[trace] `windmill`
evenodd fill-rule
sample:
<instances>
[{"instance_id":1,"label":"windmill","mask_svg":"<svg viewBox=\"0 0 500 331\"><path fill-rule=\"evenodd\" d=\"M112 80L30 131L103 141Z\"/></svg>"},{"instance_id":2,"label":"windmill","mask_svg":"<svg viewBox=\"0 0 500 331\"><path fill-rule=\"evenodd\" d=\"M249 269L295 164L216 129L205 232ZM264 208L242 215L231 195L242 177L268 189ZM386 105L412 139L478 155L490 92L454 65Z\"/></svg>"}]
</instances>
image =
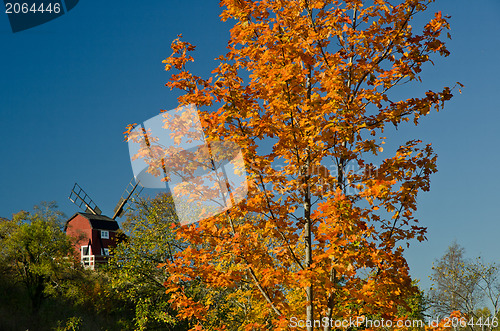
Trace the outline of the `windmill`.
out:
<instances>
[{"instance_id":1,"label":"windmill","mask_svg":"<svg viewBox=\"0 0 500 331\"><path fill-rule=\"evenodd\" d=\"M104 216L100 209L85 191L75 182L68 199L78 206L83 212L76 212L66 223L65 230L68 235L76 239L75 251L80 254L81 262L85 268L94 269L97 265L106 263L110 250L115 247L120 237L118 233L119 226L115 218L123 216L126 210L127 203L137 198L142 191L143 187L137 188L141 185L139 181L134 182L134 178L132 178L119 200L113 212L113 217Z\"/></svg>"},{"instance_id":2,"label":"windmill","mask_svg":"<svg viewBox=\"0 0 500 331\"><path fill-rule=\"evenodd\" d=\"M88 213L95 215L101 215L102 211L84 190L76 183L75 183L68 198L71 201L81 209ZM122 217L125 212L127 203L131 200L135 200L139 196L142 191L144 187L137 189L141 181L137 181L134 185L134 178L132 178L123 193L114 209L113 214L112 220L114 220L118 217Z\"/></svg>"}]
</instances>

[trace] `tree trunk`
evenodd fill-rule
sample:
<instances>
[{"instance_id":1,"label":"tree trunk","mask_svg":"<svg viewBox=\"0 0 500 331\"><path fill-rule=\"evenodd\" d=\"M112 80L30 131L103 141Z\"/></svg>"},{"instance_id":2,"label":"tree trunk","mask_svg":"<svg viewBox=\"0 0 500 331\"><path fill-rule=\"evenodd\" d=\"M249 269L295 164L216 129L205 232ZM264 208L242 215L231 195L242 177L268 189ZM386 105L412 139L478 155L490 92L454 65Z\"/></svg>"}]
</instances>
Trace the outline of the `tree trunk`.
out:
<instances>
[{"instance_id":1,"label":"tree trunk","mask_svg":"<svg viewBox=\"0 0 500 331\"><path fill-rule=\"evenodd\" d=\"M311 201L309 183L310 171L310 167L309 154L306 161L304 181L306 185L304 192L304 215L305 223L304 227L305 237L305 265L306 269L309 269L312 263L312 235L311 212ZM306 320L310 323L306 323L308 331L312 331L314 323L313 291L312 282L306 289L306 298L307 302L306 311Z\"/></svg>"}]
</instances>

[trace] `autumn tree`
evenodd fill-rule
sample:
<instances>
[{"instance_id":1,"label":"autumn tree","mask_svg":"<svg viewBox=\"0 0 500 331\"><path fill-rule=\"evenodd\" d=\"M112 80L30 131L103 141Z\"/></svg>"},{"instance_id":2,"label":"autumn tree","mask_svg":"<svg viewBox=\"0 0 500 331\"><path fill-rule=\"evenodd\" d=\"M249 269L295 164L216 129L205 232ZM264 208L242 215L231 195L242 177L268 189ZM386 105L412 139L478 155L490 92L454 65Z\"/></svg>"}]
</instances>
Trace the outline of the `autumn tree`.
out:
<instances>
[{"instance_id":1,"label":"autumn tree","mask_svg":"<svg viewBox=\"0 0 500 331\"><path fill-rule=\"evenodd\" d=\"M112 250L107 275L114 293L124 301L132 303L134 311L134 329L141 330L157 329L184 330L197 323L191 320L179 320L176 316L177 312L170 303L171 293L166 293L164 285L169 276L168 271L163 268L158 268L158 265L174 261L176 254L188 247L185 241L177 240L174 231L179 222L171 195L166 193L161 193L153 198L141 198L134 202L132 210L123 224L123 230L127 237ZM206 316L208 323L216 325L221 321L229 322L237 318L229 307L234 306L230 294L235 291L225 288L207 287L197 278L183 284L187 296L197 301L205 302L212 306L211 314Z\"/></svg>"},{"instance_id":2,"label":"autumn tree","mask_svg":"<svg viewBox=\"0 0 500 331\"><path fill-rule=\"evenodd\" d=\"M403 99L404 86L422 83L420 73L433 57L450 55L440 36L449 28L448 19L439 12L418 31L410 24L417 15L426 11L433 0L368 1L298 0L265 1L222 0L222 20L234 22L226 54L219 56L211 78L198 77L187 69L194 46L180 38L172 43L173 52L164 62L166 71L175 70L166 86L184 91L178 102L182 105L194 105L198 108L207 143L232 141L241 148L247 171L248 192L245 200L225 212L177 229L177 237L192 245L176 254L176 260L164 263L170 275L165 285L182 317L198 319L203 327L211 305L184 295L183 282L199 278L208 286L232 287L245 283L240 307L246 316L237 329L287 329L292 317L305 321L302 328L331 330L329 321L368 316L395 317L407 298L415 294L403 252L412 239L425 240L425 230L414 217L417 193L429 190L430 175L436 171L436 157L430 145L415 139L402 144L393 133L393 141L401 145L395 150L382 151L386 135L395 126L402 129L443 106L453 95L450 87ZM150 136L145 150L139 153L149 164L151 173L166 173L165 158L172 153ZM188 191L192 199L200 199L198 191Z\"/></svg>"},{"instance_id":3,"label":"autumn tree","mask_svg":"<svg viewBox=\"0 0 500 331\"><path fill-rule=\"evenodd\" d=\"M470 329L489 330L498 327L498 319L492 320L499 317L500 307L500 273L498 265L486 262L479 257L474 260L466 257L464 248L455 242L447 248L447 252L434 263L431 279L433 283L429 296L432 308L436 314L446 315L453 311L459 311L472 322L467 324Z\"/></svg>"},{"instance_id":4,"label":"autumn tree","mask_svg":"<svg viewBox=\"0 0 500 331\"><path fill-rule=\"evenodd\" d=\"M430 291L430 295L435 312L439 314L448 314L452 311L460 311L466 314L473 313L479 302L478 283L478 279L474 274L470 273L467 266L469 262L464 255L465 251L463 247L454 242L448 249L446 253L433 265L433 272L431 278L434 284Z\"/></svg>"}]
</instances>

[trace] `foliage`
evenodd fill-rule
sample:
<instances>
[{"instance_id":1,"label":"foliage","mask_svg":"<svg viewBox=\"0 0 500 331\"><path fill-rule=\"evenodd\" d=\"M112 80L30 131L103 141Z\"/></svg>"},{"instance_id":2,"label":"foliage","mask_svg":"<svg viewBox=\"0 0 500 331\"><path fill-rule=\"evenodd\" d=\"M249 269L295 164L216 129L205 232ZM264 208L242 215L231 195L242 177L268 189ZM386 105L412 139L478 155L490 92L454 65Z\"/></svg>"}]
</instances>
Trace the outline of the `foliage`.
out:
<instances>
[{"instance_id":1,"label":"foliage","mask_svg":"<svg viewBox=\"0 0 500 331\"><path fill-rule=\"evenodd\" d=\"M52 203L45 203L34 208L34 213L22 212L14 215L13 221L4 222L2 227L5 232L2 236L1 251L2 263L16 275L16 279L24 284L31 302L33 313L37 313L43 301L59 288L59 281L64 277L65 269L74 262L67 258L72 250L71 242L60 227L59 221L61 214L55 210L56 205Z\"/></svg>"},{"instance_id":2,"label":"foliage","mask_svg":"<svg viewBox=\"0 0 500 331\"><path fill-rule=\"evenodd\" d=\"M153 199L140 199L134 203L136 210L128 216L126 222L123 223L123 230L127 237L111 251L110 267L108 271L113 289L120 297L132 303L135 311L134 325L136 329L143 330L154 328L172 329L178 323L168 301L168 296L163 285L167 278L164 270L160 269L158 265L172 259L174 254L183 248L182 243L175 240L170 227L176 222L176 214L170 196L161 194Z\"/></svg>"},{"instance_id":3,"label":"foliage","mask_svg":"<svg viewBox=\"0 0 500 331\"><path fill-rule=\"evenodd\" d=\"M384 131L405 122L417 123L433 109L439 110L453 96L448 86L439 92L428 91L422 96L398 99L391 91L407 83L421 81L420 73L433 55L447 56L449 52L440 37L450 26L440 11L416 34L410 23L416 15L425 11L432 0L372 1L348 0L343 2L318 0L246 1L222 0L222 19L234 21L226 55L220 56L212 77L205 79L189 72L186 65L195 59L189 55L196 47L179 38L172 43L173 54L164 61L166 70L177 70L166 85L186 92L178 99L182 105L192 104L201 109L200 115L208 145L220 141L233 141L241 147L248 172L248 194L246 200L226 212L191 225L176 228L177 239L191 244L186 248L177 252L174 259L164 263L169 276L166 286L180 317L199 319L199 326L209 327L208 317L212 308L209 301L197 301L187 295L185 284L197 279L209 286L238 289L242 294L239 308L244 317L237 329L285 329L292 315L302 320L336 319L379 314L385 318L395 317L408 298L415 294L403 255L404 247L411 239L425 240L425 228L418 225L415 215L417 192L429 190L430 176L436 169L436 157L430 145L422 146L417 139L401 144L394 154L383 151ZM157 173L160 166L166 171L164 156L175 154L175 147L165 148L152 136L149 144L137 154L149 163L151 173ZM188 132L182 126L173 136L175 142ZM188 191L190 200L201 199L199 191ZM201 149L194 156L206 153Z\"/></svg>"},{"instance_id":4,"label":"foliage","mask_svg":"<svg viewBox=\"0 0 500 331\"><path fill-rule=\"evenodd\" d=\"M56 330L59 331L76 331L80 330L82 319L78 317L72 317L68 319L65 326L58 327Z\"/></svg>"},{"instance_id":5,"label":"foliage","mask_svg":"<svg viewBox=\"0 0 500 331\"><path fill-rule=\"evenodd\" d=\"M404 317L412 321L425 321L427 316L426 311L428 310L429 304L428 300L425 295L424 291L419 288L418 287L418 291L413 295L406 299L407 305L399 307L399 316ZM416 287L418 283L414 281L413 283Z\"/></svg>"},{"instance_id":6,"label":"foliage","mask_svg":"<svg viewBox=\"0 0 500 331\"><path fill-rule=\"evenodd\" d=\"M78 262L72 259L73 252L72 241L62 230L63 214L57 210L56 203L43 203L34 207L32 212L23 211L14 215L13 220L0 220L0 257L1 261L0 288L0 330L42 330L66 329L91 330L115 330L134 329L126 323L131 317L128 302L110 295L109 280L105 274L83 269Z\"/></svg>"},{"instance_id":7,"label":"foliage","mask_svg":"<svg viewBox=\"0 0 500 331\"><path fill-rule=\"evenodd\" d=\"M176 304L172 300L179 294L171 291L166 292L164 284L169 278L166 270L158 266L175 260L175 254L187 248L187 243L176 239L174 231L179 225L171 194L158 194L154 199L148 198L140 199L134 203L135 209L123 224L123 230L126 235L126 240L122 241L112 252L109 268L107 270L114 292L121 298L132 303L135 311L134 326L138 330L157 328L172 330L185 330L196 323L192 320L186 320L177 318ZM244 292L246 287L244 283L239 285L236 289L213 286L201 283L199 279L195 278L183 284L185 296L194 302L207 304L211 308L205 317L207 324L216 329L223 323L231 325L240 325L242 318L238 304L248 299Z\"/></svg>"}]
</instances>

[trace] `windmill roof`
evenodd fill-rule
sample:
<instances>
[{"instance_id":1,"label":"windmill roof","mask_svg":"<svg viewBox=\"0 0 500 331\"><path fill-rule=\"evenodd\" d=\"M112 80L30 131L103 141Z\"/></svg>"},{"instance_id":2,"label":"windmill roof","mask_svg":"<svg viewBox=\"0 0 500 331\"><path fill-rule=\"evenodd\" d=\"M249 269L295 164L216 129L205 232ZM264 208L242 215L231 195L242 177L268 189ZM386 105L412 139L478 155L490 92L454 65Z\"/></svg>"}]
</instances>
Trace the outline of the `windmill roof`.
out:
<instances>
[{"instance_id":1,"label":"windmill roof","mask_svg":"<svg viewBox=\"0 0 500 331\"><path fill-rule=\"evenodd\" d=\"M103 215L96 215L88 213L78 212L77 212L66 222L65 229L66 230L68 223L74 218L78 215L80 215L84 217L89 220L91 227L91 228L95 229L104 230L108 230L115 231L119 229L119 226L117 221Z\"/></svg>"}]
</instances>

